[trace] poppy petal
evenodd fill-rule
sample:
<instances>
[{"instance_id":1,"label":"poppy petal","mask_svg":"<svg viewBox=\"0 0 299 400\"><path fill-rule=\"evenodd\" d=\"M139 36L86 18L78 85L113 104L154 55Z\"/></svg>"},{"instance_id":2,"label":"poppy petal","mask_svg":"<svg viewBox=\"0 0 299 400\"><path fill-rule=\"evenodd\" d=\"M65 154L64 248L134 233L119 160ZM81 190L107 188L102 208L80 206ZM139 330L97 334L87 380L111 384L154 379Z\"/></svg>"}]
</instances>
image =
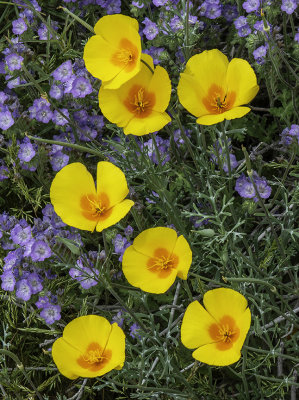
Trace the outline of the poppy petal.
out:
<instances>
[{"instance_id":1,"label":"poppy petal","mask_svg":"<svg viewBox=\"0 0 299 400\"><path fill-rule=\"evenodd\" d=\"M50 192L50 199L55 211L62 221L69 225L80 229L92 231L94 230L96 224L94 221L86 219L82 213L81 202L82 197L88 195L95 195L96 193L94 181L92 175L89 173L84 165L80 163L72 163L61 169L56 175L51 185Z\"/></svg>"}]
</instances>

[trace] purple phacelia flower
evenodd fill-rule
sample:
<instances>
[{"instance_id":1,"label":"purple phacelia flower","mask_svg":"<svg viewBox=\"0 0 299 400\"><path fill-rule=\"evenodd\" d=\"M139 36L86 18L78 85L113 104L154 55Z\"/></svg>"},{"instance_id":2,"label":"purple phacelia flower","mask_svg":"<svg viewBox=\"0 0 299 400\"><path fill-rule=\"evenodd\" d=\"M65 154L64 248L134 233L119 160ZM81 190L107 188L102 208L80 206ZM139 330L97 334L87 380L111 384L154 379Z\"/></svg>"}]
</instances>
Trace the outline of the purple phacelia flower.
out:
<instances>
[{"instance_id":1,"label":"purple phacelia flower","mask_svg":"<svg viewBox=\"0 0 299 400\"><path fill-rule=\"evenodd\" d=\"M286 12L287 14L291 15L296 9L298 5L298 4L297 0L282 0L281 10Z\"/></svg>"},{"instance_id":2,"label":"purple phacelia flower","mask_svg":"<svg viewBox=\"0 0 299 400\"><path fill-rule=\"evenodd\" d=\"M12 22L12 32L17 35L20 35L25 32L28 28L28 26L26 24L24 19L23 18L19 18L13 21Z\"/></svg>"},{"instance_id":3,"label":"purple phacelia flower","mask_svg":"<svg viewBox=\"0 0 299 400\"><path fill-rule=\"evenodd\" d=\"M32 294L35 294L40 292L43 288L41 281L41 279L38 275L37 273L33 272L34 273L30 273L27 277L27 281L30 287Z\"/></svg>"},{"instance_id":4,"label":"purple phacelia flower","mask_svg":"<svg viewBox=\"0 0 299 400\"><path fill-rule=\"evenodd\" d=\"M260 0L246 0L242 5L243 9L247 11L245 12L251 13L249 12L257 11L259 9L260 5Z\"/></svg>"},{"instance_id":5,"label":"purple phacelia flower","mask_svg":"<svg viewBox=\"0 0 299 400\"><path fill-rule=\"evenodd\" d=\"M1 287L2 289L8 291L13 291L15 287L16 281L15 277L12 271L5 271L1 276L0 274L1 282L2 280Z\"/></svg>"},{"instance_id":6,"label":"purple phacelia flower","mask_svg":"<svg viewBox=\"0 0 299 400\"><path fill-rule=\"evenodd\" d=\"M241 16L236 19L235 19L234 23L235 27L237 30L247 25L247 20L245 16Z\"/></svg>"},{"instance_id":7,"label":"purple phacelia flower","mask_svg":"<svg viewBox=\"0 0 299 400\"><path fill-rule=\"evenodd\" d=\"M39 298L37 302L34 304L36 305L38 309L43 309L45 307L49 305L50 301L48 296L39 296Z\"/></svg>"},{"instance_id":8,"label":"purple phacelia flower","mask_svg":"<svg viewBox=\"0 0 299 400\"><path fill-rule=\"evenodd\" d=\"M8 129L14 124L14 120L10 111L8 110L6 111L0 111L0 129L2 129L4 131Z\"/></svg>"},{"instance_id":9,"label":"purple phacelia flower","mask_svg":"<svg viewBox=\"0 0 299 400\"><path fill-rule=\"evenodd\" d=\"M27 279L22 279L16 283L16 297L25 301L28 301L31 297L32 294L31 289L28 283Z\"/></svg>"},{"instance_id":10,"label":"purple phacelia flower","mask_svg":"<svg viewBox=\"0 0 299 400\"><path fill-rule=\"evenodd\" d=\"M129 333L132 338L141 339L141 337L138 333L140 329L139 325L135 323L130 326L130 333Z\"/></svg>"},{"instance_id":11,"label":"purple phacelia flower","mask_svg":"<svg viewBox=\"0 0 299 400\"><path fill-rule=\"evenodd\" d=\"M57 81L66 82L67 82L72 75L73 74L72 67L72 62L69 60L62 64L54 71L53 71L52 75Z\"/></svg>"},{"instance_id":12,"label":"purple phacelia flower","mask_svg":"<svg viewBox=\"0 0 299 400\"><path fill-rule=\"evenodd\" d=\"M47 123L52 119L53 114L49 106L42 106L41 108L37 110L35 119L40 122Z\"/></svg>"},{"instance_id":13,"label":"purple phacelia flower","mask_svg":"<svg viewBox=\"0 0 299 400\"><path fill-rule=\"evenodd\" d=\"M221 16L221 5L215 4L207 4L207 6L204 15L207 18L211 19L215 19Z\"/></svg>"},{"instance_id":14,"label":"purple phacelia flower","mask_svg":"<svg viewBox=\"0 0 299 400\"><path fill-rule=\"evenodd\" d=\"M55 321L57 321L61 319L61 313L60 315L61 309L62 308L58 305L49 304L43 308L40 314L40 315L45 321L48 325L52 325Z\"/></svg>"},{"instance_id":15,"label":"purple phacelia flower","mask_svg":"<svg viewBox=\"0 0 299 400\"><path fill-rule=\"evenodd\" d=\"M145 23L145 27L143 30L144 35L145 35L148 40L152 40L158 35L159 31L158 27L157 27L156 23L152 22L149 18L146 17L143 22L144 25Z\"/></svg>"},{"instance_id":16,"label":"purple phacelia flower","mask_svg":"<svg viewBox=\"0 0 299 400\"><path fill-rule=\"evenodd\" d=\"M15 53L10 53L12 54L8 54L5 58L5 61L9 70L12 71L16 70L20 70L22 66L22 63L24 59L23 57Z\"/></svg>"},{"instance_id":17,"label":"purple phacelia flower","mask_svg":"<svg viewBox=\"0 0 299 400\"><path fill-rule=\"evenodd\" d=\"M262 45L253 51L253 55L255 59L258 64L263 64L265 62L265 58L267 53L267 46Z\"/></svg>"},{"instance_id":18,"label":"purple phacelia flower","mask_svg":"<svg viewBox=\"0 0 299 400\"><path fill-rule=\"evenodd\" d=\"M61 151L57 151L57 152L52 155L51 154L50 161L53 171L60 171L63 167L67 165L69 161L69 156L65 154Z\"/></svg>"},{"instance_id":19,"label":"purple phacelia flower","mask_svg":"<svg viewBox=\"0 0 299 400\"><path fill-rule=\"evenodd\" d=\"M247 37L251 32L251 27L250 29L249 25L246 25L237 30L238 36L241 37Z\"/></svg>"},{"instance_id":20,"label":"purple phacelia flower","mask_svg":"<svg viewBox=\"0 0 299 400\"><path fill-rule=\"evenodd\" d=\"M113 241L114 243L114 250L116 254L123 254L124 250L125 250L125 246L128 242L126 238L119 234L117 234L114 239Z\"/></svg>"},{"instance_id":21,"label":"purple phacelia flower","mask_svg":"<svg viewBox=\"0 0 299 400\"><path fill-rule=\"evenodd\" d=\"M59 114L58 110L55 110L53 114L52 120L55 124L59 126L63 126L69 123L67 122L69 121L64 117L69 118L69 111L65 108L64 108L60 110L62 112L60 113ZM65 117L63 115L62 114L66 115L65 116Z\"/></svg>"},{"instance_id":22,"label":"purple phacelia flower","mask_svg":"<svg viewBox=\"0 0 299 400\"><path fill-rule=\"evenodd\" d=\"M222 14L224 18L225 18L227 22L231 22L236 19L238 15L238 11L237 6L229 4L225 5L224 5L222 9Z\"/></svg>"},{"instance_id":23,"label":"purple phacelia flower","mask_svg":"<svg viewBox=\"0 0 299 400\"><path fill-rule=\"evenodd\" d=\"M33 261L35 262L39 261L43 261L47 258L51 257L51 250L49 246L45 242L41 240L37 240L32 244L31 251L30 255Z\"/></svg>"},{"instance_id":24,"label":"purple phacelia flower","mask_svg":"<svg viewBox=\"0 0 299 400\"><path fill-rule=\"evenodd\" d=\"M18 153L18 158L22 161L28 162L32 160L36 153L33 146L28 138L25 138L23 142L20 146Z\"/></svg>"},{"instance_id":25,"label":"purple phacelia flower","mask_svg":"<svg viewBox=\"0 0 299 400\"><path fill-rule=\"evenodd\" d=\"M57 100L61 99L62 98L64 94L64 90L62 86L62 85L53 84L50 89L49 94L51 97Z\"/></svg>"},{"instance_id":26,"label":"purple phacelia flower","mask_svg":"<svg viewBox=\"0 0 299 400\"><path fill-rule=\"evenodd\" d=\"M281 140L280 143L286 146L288 146L294 142L299 144L299 125L294 124L290 126L292 127L290 128L285 128L282 132L280 136L281 136Z\"/></svg>"},{"instance_id":27,"label":"purple phacelia flower","mask_svg":"<svg viewBox=\"0 0 299 400\"><path fill-rule=\"evenodd\" d=\"M174 32L177 32L178 30L182 30L184 27L183 21L177 15L172 18L171 19L169 24L171 28Z\"/></svg>"},{"instance_id":28,"label":"purple phacelia flower","mask_svg":"<svg viewBox=\"0 0 299 400\"><path fill-rule=\"evenodd\" d=\"M11 238L14 243L22 246L26 244L32 237L31 231L31 227L29 225L25 227L20 226L22 225L17 224L11 231Z\"/></svg>"},{"instance_id":29,"label":"purple phacelia flower","mask_svg":"<svg viewBox=\"0 0 299 400\"><path fill-rule=\"evenodd\" d=\"M124 322L123 313L122 311L118 311L116 315L112 317L112 321L117 323L117 324L120 328L122 327Z\"/></svg>"},{"instance_id":30,"label":"purple phacelia flower","mask_svg":"<svg viewBox=\"0 0 299 400\"><path fill-rule=\"evenodd\" d=\"M1 165L0 163L0 181L2 181L9 178L9 170L5 165Z\"/></svg>"},{"instance_id":31,"label":"purple phacelia flower","mask_svg":"<svg viewBox=\"0 0 299 400\"><path fill-rule=\"evenodd\" d=\"M77 77L73 82L71 92L74 98L83 98L85 97L93 91L91 90L93 90L89 80L83 77Z\"/></svg>"}]
</instances>

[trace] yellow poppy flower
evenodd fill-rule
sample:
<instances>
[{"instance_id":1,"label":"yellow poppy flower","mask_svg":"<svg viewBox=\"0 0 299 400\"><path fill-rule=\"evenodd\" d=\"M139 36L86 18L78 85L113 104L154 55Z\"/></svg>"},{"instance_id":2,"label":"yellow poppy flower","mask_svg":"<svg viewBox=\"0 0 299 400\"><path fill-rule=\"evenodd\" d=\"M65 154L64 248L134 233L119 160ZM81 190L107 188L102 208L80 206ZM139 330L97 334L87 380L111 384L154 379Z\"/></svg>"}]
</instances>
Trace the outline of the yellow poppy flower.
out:
<instances>
[{"instance_id":1,"label":"yellow poppy flower","mask_svg":"<svg viewBox=\"0 0 299 400\"><path fill-rule=\"evenodd\" d=\"M79 163L72 163L62 168L56 175L52 183L50 190L50 199L56 213L61 217L62 221L71 226L84 230L94 231L94 228L99 232L108 227L117 223L128 213L134 202L125 198L129 191L124 173L117 167L110 162L102 161L97 164L97 190L92 176L83 164Z\"/></svg>"},{"instance_id":2,"label":"yellow poppy flower","mask_svg":"<svg viewBox=\"0 0 299 400\"><path fill-rule=\"evenodd\" d=\"M63 332L63 336L57 339L54 343L52 349L52 357L60 373L70 379L75 379L79 377L89 378L101 376L113 369L122 369L125 358L125 336L122 330L116 323L110 324L106 318L95 315L88 315L76 318L66 325Z\"/></svg>"},{"instance_id":3,"label":"yellow poppy flower","mask_svg":"<svg viewBox=\"0 0 299 400\"><path fill-rule=\"evenodd\" d=\"M103 16L96 24L94 28L96 35L90 38L85 46L83 57L87 70L95 77L102 80L102 84L109 89L114 89L118 88L124 83L129 80L139 72L140 68L141 44L141 39L138 31L139 25L136 19L120 14Z\"/></svg>"},{"instance_id":4,"label":"yellow poppy flower","mask_svg":"<svg viewBox=\"0 0 299 400\"><path fill-rule=\"evenodd\" d=\"M185 281L192 261L192 253L188 243L182 235L178 237L176 231L170 228L162 227L157 227L145 230L136 237L131 246L126 249L123 256L122 265L123 273L130 284L147 292L154 293L165 293L174 282L177 276Z\"/></svg>"},{"instance_id":5,"label":"yellow poppy flower","mask_svg":"<svg viewBox=\"0 0 299 400\"><path fill-rule=\"evenodd\" d=\"M228 288L218 288L205 293L203 300L205 308L197 301L192 302L187 308L182 322L181 331L181 340L184 346L190 349L196 348L192 355L197 360L210 365L221 366L229 365L239 360L241 356L241 350L251 323L251 314L247 304L245 297L236 291Z\"/></svg>"},{"instance_id":6,"label":"yellow poppy flower","mask_svg":"<svg viewBox=\"0 0 299 400\"><path fill-rule=\"evenodd\" d=\"M163 68L158 66L154 69L153 61L152 57L146 54L142 54L142 59L154 70L153 74L144 63L141 63L141 71L129 81L122 85L119 89L113 90L108 89L107 86L101 87L99 93L99 106L104 116L111 122L124 129L124 134L143 135L163 129L163 127L172 120L165 111L169 104L171 91L171 83L167 71Z\"/></svg>"},{"instance_id":7,"label":"yellow poppy flower","mask_svg":"<svg viewBox=\"0 0 299 400\"><path fill-rule=\"evenodd\" d=\"M226 56L217 49L207 50L190 58L187 63L185 71L180 74L180 78L178 86L178 96L181 103L190 113L197 117L197 124L210 125L223 121L225 119L229 120L242 117L250 111L250 107L240 107L241 105L249 103L256 95L259 89L254 71L246 60L235 58L229 62Z\"/></svg>"}]
</instances>

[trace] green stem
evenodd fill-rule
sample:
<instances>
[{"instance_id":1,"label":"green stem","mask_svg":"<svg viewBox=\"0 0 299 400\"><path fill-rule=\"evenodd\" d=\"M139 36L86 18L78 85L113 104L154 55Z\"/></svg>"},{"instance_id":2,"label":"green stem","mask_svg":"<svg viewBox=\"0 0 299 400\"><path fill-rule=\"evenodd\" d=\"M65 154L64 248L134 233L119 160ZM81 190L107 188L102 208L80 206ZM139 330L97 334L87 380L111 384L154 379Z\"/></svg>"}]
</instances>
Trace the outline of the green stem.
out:
<instances>
[{"instance_id":1,"label":"green stem","mask_svg":"<svg viewBox=\"0 0 299 400\"><path fill-rule=\"evenodd\" d=\"M95 34L95 32L92 26L87 23L75 14L73 13L65 7L60 6L56 8L58 9L62 9L65 12L71 16L83 26L88 29L91 33Z\"/></svg>"},{"instance_id":2,"label":"green stem","mask_svg":"<svg viewBox=\"0 0 299 400\"><path fill-rule=\"evenodd\" d=\"M7 350L1 349L0 350L0 354L6 355L7 356L14 360L18 368L23 374L26 379L29 383L30 385L33 389L35 393L39 400L43 400L43 398L37 390L37 389L31 379L28 375L25 369L23 364L15 354Z\"/></svg>"},{"instance_id":3,"label":"green stem","mask_svg":"<svg viewBox=\"0 0 299 400\"><path fill-rule=\"evenodd\" d=\"M270 204L270 210L273 206L275 201L279 195L281 190L281 187L284 183L286 179L290 169L296 156L296 151L297 150L293 149L291 157L284 172L282 179L281 186L278 187L274 196Z\"/></svg>"},{"instance_id":4,"label":"green stem","mask_svg":"<svg viewBox=\"0 0 299 400\"><path fill-rule=\"evenodd\" d=\"M65 147L69 147L75 150L76 150L96 155L102 160L106 159L100 151L90 148L75 144L71 143L53 140L45 139L29 135L25 135L31 140L43 143L60 145L61 146Z\"/></svg>"},{"instance_id":5,"label":"green stem","mask_svg":"<svg viewBox=\"0 0 299 400\"><path fill-rule=\"evenodd\" d=\"M142 59L140 59L141 62L146 65L149 70L150 70L153 75L154 73L154 71L149 64Z\"/></svg>"},{"instance_id":6,"label":"green stem","mask_svg":"<svg viewBox=\"0 0 299 400\"><path fill-rule=\"evenodd\" d=\"M226 283L226 281L231 282L248 282L255 283L263 285L270 287L271 291L275 292L276 294L277 290L276 287L268 282L261 279L251 278L243 277L245 278L237 278L223 277L223 279Z\"/></svg>"},{"instance_id":7,"label":"green stem","mask_svg":"<svg viewBox=\"0 0 299 400\"><path fill-rule=\"evenodd\" d=\"M296 358L292 356L288 356L288 355L282 353L278 353L273 350L267 350L259 349L245 345L242 347L245 348L249 351L251 351L262 354L276 356L274 357L279 357L291 360L295 362L297 365L299 362L299 358Z\"/></svg>"}]
</instances>

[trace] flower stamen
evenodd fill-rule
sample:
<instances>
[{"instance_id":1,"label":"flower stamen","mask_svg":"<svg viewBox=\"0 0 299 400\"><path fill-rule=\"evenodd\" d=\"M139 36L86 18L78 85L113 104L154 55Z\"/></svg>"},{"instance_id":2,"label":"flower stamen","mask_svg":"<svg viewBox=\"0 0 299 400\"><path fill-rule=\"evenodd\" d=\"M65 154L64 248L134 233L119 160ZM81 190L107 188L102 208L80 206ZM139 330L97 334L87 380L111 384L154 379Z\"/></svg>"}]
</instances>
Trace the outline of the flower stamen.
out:
<instances>
[{"instance_id":1,"label":"flower stamen","mask_svg":"<svg viewBox=\"0 0 299 400\"><path fill-rule=\"evenodd\" d=\"M147 92L145 88L139 85L134 85L129 92L127 97L124 102L124 104L129 111L134 114L136 118L143 118L148 117L152 113L152 109L155 103L155 97L154 93Z\"/></svg>"}]
</instances>

